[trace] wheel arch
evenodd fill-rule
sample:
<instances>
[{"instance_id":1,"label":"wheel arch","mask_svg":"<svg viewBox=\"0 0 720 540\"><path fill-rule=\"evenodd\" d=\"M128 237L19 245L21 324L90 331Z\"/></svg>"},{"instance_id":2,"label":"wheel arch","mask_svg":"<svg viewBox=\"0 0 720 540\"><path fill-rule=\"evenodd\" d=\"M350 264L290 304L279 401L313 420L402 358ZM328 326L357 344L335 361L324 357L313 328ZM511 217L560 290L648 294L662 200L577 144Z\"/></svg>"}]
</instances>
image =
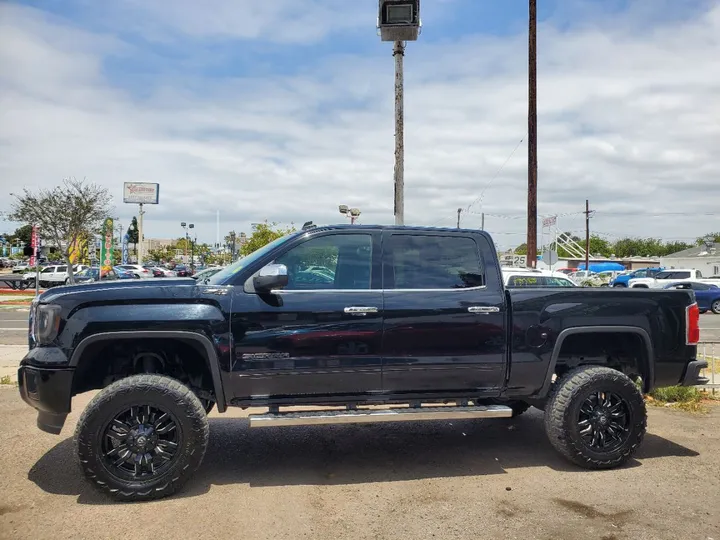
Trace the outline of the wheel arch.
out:
<instances>
[{"instance_id":1,"label":"wheel arch","mask_svg":"<svg viewBox=\"0 0 720 540\"><path fill-rule=\"evenodd\" d=\"M640 327L624 326L589 326L587 327L577 327L567 328L561 331L555 343L543 386L540 392L540 396L547 396L552 382L552 377L555 371L562 349L563 344L568 337L576 335L589 334L621 333L639 336L644 344L645 354L642 358L638 358L639 367L642 371L643 391L648 393L652 388L655 376L654 369L654 351L650 337L647 331Z\"/></svg>"},{"instance_id":2,"label":"wheel arch","mask_svg":"<svg viewBox=\"0 0 720 540\"><path fill-rule=\"evenodd\" d=\"M187 331L116 331L95 334L87 337L81 341L75 349L70 359L69 366L76 369L88 347L102 343L120 340L157 339L175 339L196 344L203 356L211 376L217 404L218 411L223 413L226 409L226 402L217 354L212 343L208 337L200 333Z\"/></svg>"}]
</instances>

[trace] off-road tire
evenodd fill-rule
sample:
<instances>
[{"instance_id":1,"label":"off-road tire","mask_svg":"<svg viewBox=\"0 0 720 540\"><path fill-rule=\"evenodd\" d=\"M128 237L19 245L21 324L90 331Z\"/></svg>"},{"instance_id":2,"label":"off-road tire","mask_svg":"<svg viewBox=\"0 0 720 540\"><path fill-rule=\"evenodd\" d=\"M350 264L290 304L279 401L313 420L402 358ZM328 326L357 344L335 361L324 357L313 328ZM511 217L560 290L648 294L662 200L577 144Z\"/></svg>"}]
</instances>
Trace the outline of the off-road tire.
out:
<instances>
[{"instance_id":1,"label":"off-road tire","mask_svg":"<svg viewBox=\"0 0 720 540\"><path fill-rule=\"evenodd\" d=\"M209 440L209 428L206 413L200 401L191 390L176 380L162 375L144 374L129 377L118 381L105 388L94 397L83 412L78 422L74 438L76 452L85 477L100 491L120 501L133 501L159 499L170 495L179 490L201 464ZM180 439L175 460L164 473L146 480L128 480L114 473L103 460L102 445L105 428L114 417L126 407L144 405L157 406L174 415Z\"/></svg>"},{"instance_id":2,"label":"off-road tire","mask_svg":"<svg viewBox=\"0 0 720 540\"><path fill-rule=\"evenodd\" d=\"M647 417L644 399L639 389L628 376L616 370L598 366L583 366L570 371L558 380L545 408L545 426L547 435L552 445L559 453L572 462L582 467L590 469L608 469L620 466L630 459L642 441L646 431ZM628 413L628 434L620 446L612 451L595 451L584 442L578 432L577 422L583 402L594 392L611 392L618 395L624 400Z\"/></svg>"}]
</instances>

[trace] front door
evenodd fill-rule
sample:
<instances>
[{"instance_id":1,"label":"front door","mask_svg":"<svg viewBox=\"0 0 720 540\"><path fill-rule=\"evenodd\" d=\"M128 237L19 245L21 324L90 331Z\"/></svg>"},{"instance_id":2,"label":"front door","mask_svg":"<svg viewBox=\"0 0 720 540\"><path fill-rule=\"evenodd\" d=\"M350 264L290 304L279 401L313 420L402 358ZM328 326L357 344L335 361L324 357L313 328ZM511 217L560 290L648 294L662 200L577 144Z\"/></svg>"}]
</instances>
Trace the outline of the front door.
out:
<instances>
[{"instance_id":1,"label":"front door","mask_svg":"<svg viewBox=\"0 0 720 540\"><path fill-rule=\"evenodd\" d=\"M485 242L484 250L492 249L484 237L441 232L385 231L383 241L384 294L383 373L383 386L386 393L460 392L474 396L495 394L504 382L506 350L504 294L496 272L486 272L478 242Z\"/></svg>"},{"instance_id":2,"label":"front door","mask_svg":"<svg viewBox=\"0 0 720 540\"><path fill-rule=\"evenodd\" d=\"M316 396L350 395L380 392L381 385L382 292L380 288L380 270L379 233L369 230L362 232L341 230L317 233L290 246L271 262L287 266L288 286L268 294L258 294L250 290L251 277L245 286L236 286L233 295L231 326L234 342L234 357L231 376L234 396L242 400L252 399L261 400L301 395Z\"/></svg>"}]
</instances>

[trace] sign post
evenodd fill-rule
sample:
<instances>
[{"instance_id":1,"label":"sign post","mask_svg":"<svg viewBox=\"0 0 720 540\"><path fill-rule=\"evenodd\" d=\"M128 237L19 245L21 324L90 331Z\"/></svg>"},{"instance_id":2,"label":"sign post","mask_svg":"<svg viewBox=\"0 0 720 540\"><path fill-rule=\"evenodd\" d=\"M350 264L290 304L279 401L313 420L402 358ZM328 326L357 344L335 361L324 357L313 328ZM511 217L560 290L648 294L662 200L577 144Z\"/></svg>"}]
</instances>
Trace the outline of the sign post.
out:
<instances>
[{"instance_id":1,"label":"sign post","mask_svg":"<svg viewBox=\"0 0 720 540\"><path fill-rule=\"evenodd\" d=\"M35 296L38 296L39 292L39 271L38 258L37 254L39 241L39 227L33 224L32 230L31 241L31 245L33 252L32 257L31 255L30 266L35 266Z\"/></svg>"},{"instance_id":2,"label":"sign post","mask_svg":"<svg viewBox=\"0 0 720 540\"><path fill-rule=\"evenodd\" d=\"M112 269L113 263L113 241L114 239L113 218L106 218L103 227L103 235L101 247L99 278L101 279Z\"/></svg>"},{"instance_id":3,"label":"sign post","mask_svg":"<svg viewBox=\"0 0 720 540\"><path fill-rule=\"evenodd\" d=\"M144 239L143 230L143 217L144 213L143 204L159 204L159 183L135 182L124 182L123 199L124 203L139 204L138 223L138 229L137 264L142 266L143 252L143 243Z\"/></svg>"}]
</instances>

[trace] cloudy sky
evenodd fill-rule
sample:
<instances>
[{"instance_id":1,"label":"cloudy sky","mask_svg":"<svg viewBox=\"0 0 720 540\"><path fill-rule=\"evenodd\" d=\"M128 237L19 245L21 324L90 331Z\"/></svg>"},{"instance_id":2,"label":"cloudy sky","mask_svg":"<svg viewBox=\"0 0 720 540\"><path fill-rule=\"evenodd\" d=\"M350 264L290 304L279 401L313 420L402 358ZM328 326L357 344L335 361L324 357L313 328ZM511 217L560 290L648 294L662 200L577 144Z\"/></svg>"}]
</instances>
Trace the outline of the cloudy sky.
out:
<instances>
[{"instance_id":1,"label":"cloudy sky","mask_svg":"<svg viewBox=\"0 0 720 540\"><path fill-rule=\"evenodd\" d=\"M375 35L377 0L75 0L1 1L0 6L0 211L9 209L9 193L21 186L50 187L66 176L85 177L111 189L120 221L127 226L137 207L121 203L123 181L160 182L160 205L147 208L145 237L180 236L180 221L195 222L200 240L215 242L215 212L220 210L221 232L247 230L256 221L335 223L342 221L337 204L360 207L362 223L393 222L393 48ZM591 227L606 237L637 235L689 240L720 226L720 0L538 0L539 212L560 215L560 228L581 232L585 199L597 210ZM453 226L459 206L467 210L462 224L479 228L482 211L499 247L506 248L524 242L527 175L527 0L422 0L423 31L419 41L408 44L406 58L406 223ZM0 232L16 225L0 221Z\"/></svg>"}]
</instances>

